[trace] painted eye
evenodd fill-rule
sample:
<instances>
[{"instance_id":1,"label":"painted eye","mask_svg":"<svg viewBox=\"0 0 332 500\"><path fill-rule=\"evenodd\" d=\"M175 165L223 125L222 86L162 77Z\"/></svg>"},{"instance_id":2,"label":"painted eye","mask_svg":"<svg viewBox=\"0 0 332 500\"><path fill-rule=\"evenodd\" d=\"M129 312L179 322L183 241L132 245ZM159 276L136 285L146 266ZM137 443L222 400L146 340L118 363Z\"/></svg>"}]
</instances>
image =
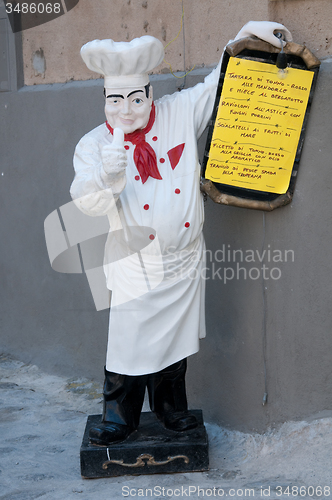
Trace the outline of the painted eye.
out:
<instances>
[{"instance_id":1,"label":"painted eye","mask_svg":"<svg viewBox=\"0 0 332 500\"><path fill-rule=\"evenodd\" d=\"M136 98L134 101L135 104L139 104L143 102L143 100L139 98Z\"/></svg>"}]
</instances>

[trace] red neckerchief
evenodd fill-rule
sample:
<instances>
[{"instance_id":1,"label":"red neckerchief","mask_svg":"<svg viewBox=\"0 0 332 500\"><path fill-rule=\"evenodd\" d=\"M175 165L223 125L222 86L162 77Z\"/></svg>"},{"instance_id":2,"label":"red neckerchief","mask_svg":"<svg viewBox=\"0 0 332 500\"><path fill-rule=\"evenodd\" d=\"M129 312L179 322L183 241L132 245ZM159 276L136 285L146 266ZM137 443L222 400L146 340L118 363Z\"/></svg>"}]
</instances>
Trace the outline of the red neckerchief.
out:
<instances>
[{"instance_id":1,"label":"red neckerchief","mask_svg":"<svg viewBox=\"0 0 332 500\"><path fill-rule=\"evenodd\" d=\"M134 161L141 178L143 184L145 183L149 176L161 180L162 178L158 169L156 155L154 149L145 141L145 136L151 129L155 121L155 107L153 102L148 123L144 129L139 129L129 134L125 134L124 140L130 142L135 145L134 154ZM106 126L113 136L113 129L106 120Z\"/></svg>"}]
</instances>

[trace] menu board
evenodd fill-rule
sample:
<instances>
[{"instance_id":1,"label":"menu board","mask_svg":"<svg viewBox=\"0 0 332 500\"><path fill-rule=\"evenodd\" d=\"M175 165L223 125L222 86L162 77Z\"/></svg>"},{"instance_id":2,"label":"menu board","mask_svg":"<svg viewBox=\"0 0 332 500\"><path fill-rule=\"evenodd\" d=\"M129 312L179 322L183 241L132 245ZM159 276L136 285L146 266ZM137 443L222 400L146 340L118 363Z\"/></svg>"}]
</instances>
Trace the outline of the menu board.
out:
<instances>
[{"instance_id":1,"label":"menu board","mask_svg":"<svg viewBox=\"0 0 332 500\"><path fill-rule=\"evenodd\" d=\"M248 189L281 194L286 193L289 184L313 78L315 72L291 68L287 68L283 75L275 65L250 60L231 57L228 62L210 147L209 156L206 167L205 178L215 182Z\"/></svg>"}]
</instances>

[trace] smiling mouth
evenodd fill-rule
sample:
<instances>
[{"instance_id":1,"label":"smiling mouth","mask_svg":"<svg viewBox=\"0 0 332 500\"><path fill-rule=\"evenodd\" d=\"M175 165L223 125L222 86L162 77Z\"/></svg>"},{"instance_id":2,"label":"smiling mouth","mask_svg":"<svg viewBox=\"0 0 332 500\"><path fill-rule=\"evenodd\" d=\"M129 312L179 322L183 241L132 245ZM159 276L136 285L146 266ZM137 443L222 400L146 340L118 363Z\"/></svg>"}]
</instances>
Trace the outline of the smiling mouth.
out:
<instances>
[{"instance_id":1,"label":"smiling mouth","mask_svg":"<svg viewBox=\"0 0 332 500\"><path fill-rule=\"evenodd\" d=\"M128 119L120 118L121 122L125 125L130 125L134 123L134 120Z\"/></svg>"}]
</instances>

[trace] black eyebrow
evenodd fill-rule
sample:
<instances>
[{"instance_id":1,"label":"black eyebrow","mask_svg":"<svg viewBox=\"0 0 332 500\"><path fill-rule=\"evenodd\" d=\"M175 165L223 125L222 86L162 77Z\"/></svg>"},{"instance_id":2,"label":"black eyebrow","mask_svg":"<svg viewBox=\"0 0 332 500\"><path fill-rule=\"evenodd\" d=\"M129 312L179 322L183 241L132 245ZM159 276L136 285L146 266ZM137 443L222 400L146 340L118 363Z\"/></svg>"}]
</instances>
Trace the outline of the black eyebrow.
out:
<instances>
[{"instance_id":1,"label":"black eyebrow","mask_svg":"<svg viewBox=\"0 0 332 500\"><path fill-rule=\"evenodd\" d=\"M133 91L127 95L127 98L134 94L134 93L141 92L143 93L143 90L136 90L134 91Z\"/></svg>"},{"instance_id":2,"label":"black eyebrow","mask_svg":"<svg viewBox=\"0 0 332 500\"><path fill-rule=\"evenodd\" d=\"M107 98L120 98L124 99L124 96L123 95L111 94L112 95L108 95Z\"/></svg>"}]
</instances>

